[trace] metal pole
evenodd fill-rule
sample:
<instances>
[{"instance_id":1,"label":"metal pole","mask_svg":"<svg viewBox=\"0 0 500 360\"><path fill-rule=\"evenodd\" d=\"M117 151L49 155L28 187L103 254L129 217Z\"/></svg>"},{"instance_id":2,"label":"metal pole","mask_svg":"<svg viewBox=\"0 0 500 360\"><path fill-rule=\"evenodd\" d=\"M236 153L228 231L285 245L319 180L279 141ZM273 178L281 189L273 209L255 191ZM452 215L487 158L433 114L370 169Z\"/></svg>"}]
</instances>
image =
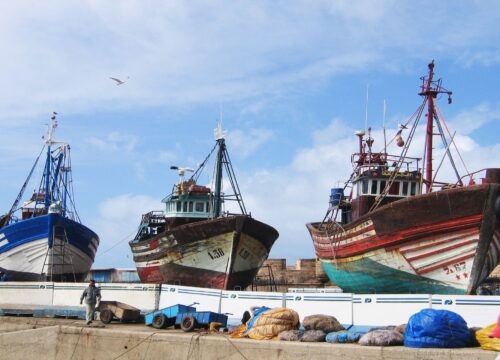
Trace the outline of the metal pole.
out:
<instances>
[{"instance_id":1,"label":"metal pole","mask_svg":"<svg viewBox=\"0 0 500 360\"><path fill-rule=\"evenodd\" d=\"M428 102L427 126L426 133L426 174L425 178L426 182L426 191L427 193L431 191L432 183L432 168L433 140L432 142L433 134L433 129L434 107L434 93L431 88L433 76L434 63L433 62L428 65L429 69L429 75L426 87L425 92Z\"/></svg>"}]
</instances>

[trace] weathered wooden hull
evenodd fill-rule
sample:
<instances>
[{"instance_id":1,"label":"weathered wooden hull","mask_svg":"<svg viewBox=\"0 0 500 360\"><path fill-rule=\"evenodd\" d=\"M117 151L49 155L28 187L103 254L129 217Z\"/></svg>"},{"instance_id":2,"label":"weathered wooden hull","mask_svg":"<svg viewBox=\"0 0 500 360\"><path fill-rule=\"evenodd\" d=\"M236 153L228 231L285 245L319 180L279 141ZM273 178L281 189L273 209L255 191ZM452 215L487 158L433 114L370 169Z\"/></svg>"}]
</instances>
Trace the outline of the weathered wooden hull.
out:
<instances>
[{"instance_id":1,"label":"weathered wooden hull","mask_svg":"<svg viewBox=\"0 0 500 360\"><path fill-rule=\"evenodd\" d=\"M436 192L407 198L388 204L348 225L341 231L330 231L328 236L326 228L321 228L319 223L307 224L316 252L322 263L324 270L331 280L347 292L362 293L370 292L383 293L472 293L480 282L488 276L499 262L500 256L500 223L498 210L494 207L500 196L500 184L484 184Z\"/></svg>"},{"instance_id":2,"label":"weathered wooden hull","mask_svg":"<svg viewBox=\"0 0 500 360\"><path fill-rule=\"evenodd\" d=\"M197 222L176 227L144 241L130 243L139 276L142 282L149 283L163 283L223 289L242 289L250 285L261 265L267 258L271 248L278 236L278 232L270 226L244 215L238 215Z\"/></svg>"}]
</instances>

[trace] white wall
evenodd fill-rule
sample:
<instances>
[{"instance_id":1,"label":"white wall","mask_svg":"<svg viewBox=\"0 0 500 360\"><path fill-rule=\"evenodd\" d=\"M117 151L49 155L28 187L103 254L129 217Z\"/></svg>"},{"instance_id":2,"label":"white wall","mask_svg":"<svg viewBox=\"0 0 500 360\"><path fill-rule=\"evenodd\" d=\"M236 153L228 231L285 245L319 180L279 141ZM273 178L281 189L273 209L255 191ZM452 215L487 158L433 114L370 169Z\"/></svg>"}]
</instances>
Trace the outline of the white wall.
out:
<instances>
[{"instance_id":1,"label":"white wall","mask_svg":"<svg viewBox=\"0 0 500 360\"><path fill-rule=\"evenodd\" d=\"M353 324L353 313L352 294L344 293L314 293L308 292L302 293L294 292L286 294L286 306L298 312L302 321L307 316L317 314L324 314L336 317L339 322L343 324Z\"/></svg>"},{"instance_id":2,"label":"white wall","mask_svg":"<svg viewBox=\"0 0 500 360\"><path fill-rule=\"evenodd\" d=\"M97 284L101 289L102 300L107 300L123 302L140 309L154 309L155 305L155 292L156 286L148 284L119 284L107 283L105 284ZM52 305L57 306L80 306L79 303L83 290L89 285L85 283L54 283L54 293Z\"/></svg>"},{"instance_id":3,"label":"white wall","mask_svg":"<svg viewBox=\"0 0 500 360\"><path fill-rule=\"evenodd\" d=\"M0 304L18 304L47 305L52 305L53 289L53 284L46 282L34 282L30 283L24 282L0 282Z\"/></svg>"},{"instance_id":4,"label":"white wall","mask_svg":"<svg viewBox=\"0 0 500 360\"><path fill-rule=\"evenodd\" d=\"M159 306L159 308L165 308L177 304L190 305L196 302L199 304L193 305L199 311L208 311L219 312L219 304L223 291L214 289L201 288L178 286L162 285Z\"/></svg>"},{"instance_id":5,"label":"white wall","mask_svg":"<svg viewBox=\"0 0 500 360\"><path fill-rule=\"evenodd\" d=\"M157 285L143 284L106 283L101 285L102 300L111 300L123 302L143 310L154 310L157 296L159 296L159 307L162 308L177 304L191 305L196 302L196 310L226 313L230 319L241 319L243 312L253 306L288 307L298 312L302 321L305 316L316 314L325 314L334 316L343 324L369 325L373 326L396 325L407 323L409 317L424 308L446 309L460 314L470 326L484 327L495 322L500 311L500 296L471 296L411 294L388 295L332 293L325 292L324 289L309 290L302 292L296 291L287 293L227 291L180 286L161 285L161 294ZM0 304L7 304L71 306L79 306L79 300L86 283L0 282Z\"/></svg>"},{"instance_id":6,"label":"white wall","mask_svg":"<svg viewBox=\"0 0 500 360\"><path fill-rule=\"evenodd\" d=\"M461 315L467 323L469 327L483 327L497 322L497 318L500 314L500 296L475 296L453 295L432 295L433 304L431 308L449 310L457 313Z\"/></svg>"},{"instance_id":7,"label":"white wall","mask_svg":"<svg viewBox=\"0 0 500 360\"><path fill-rule=\"evenodd\" d=\"M286 294L273 292L253 292L231 291L224 291L223 294L221 310L222 313L228 313L229 317L241 320L244 312L249 311L251 307L258 307L265 306L270 308L283 307L287 304L285 298Z\"/></svg>"},{"instance_id":8,"label":"white wall","mask_svg":"<svg viewBox=\"0 0 500 360\"><path fill-rule=\"evenodd\" d=\"M398 325L406 323L411 315L425 308L431 307L430 299L430 295L420 294L403 294L392 295L388 294L380 295L373 294L367 295L354 294L353 297L353 324L360 325L379 325L383 326L392 325Z\"/></svg>"}]
</instances>

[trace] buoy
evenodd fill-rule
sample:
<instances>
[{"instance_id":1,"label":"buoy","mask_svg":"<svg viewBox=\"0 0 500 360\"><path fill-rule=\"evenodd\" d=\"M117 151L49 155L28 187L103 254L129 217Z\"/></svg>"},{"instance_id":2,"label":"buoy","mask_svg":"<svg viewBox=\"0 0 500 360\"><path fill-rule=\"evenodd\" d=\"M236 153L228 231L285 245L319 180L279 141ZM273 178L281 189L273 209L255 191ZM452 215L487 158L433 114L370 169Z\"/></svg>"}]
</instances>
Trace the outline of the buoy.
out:
<instances>
[{"instance_id":1,"label":"buoy","mask_svg":"<svg viewBox=\"0 0 500 360\"><path fill-rule=\"evenodd\" d=\"M403 147L405 143L401 135L399 134L397 134L395 138L397 146L399 147Z\"/></svg>"}]
</instances>

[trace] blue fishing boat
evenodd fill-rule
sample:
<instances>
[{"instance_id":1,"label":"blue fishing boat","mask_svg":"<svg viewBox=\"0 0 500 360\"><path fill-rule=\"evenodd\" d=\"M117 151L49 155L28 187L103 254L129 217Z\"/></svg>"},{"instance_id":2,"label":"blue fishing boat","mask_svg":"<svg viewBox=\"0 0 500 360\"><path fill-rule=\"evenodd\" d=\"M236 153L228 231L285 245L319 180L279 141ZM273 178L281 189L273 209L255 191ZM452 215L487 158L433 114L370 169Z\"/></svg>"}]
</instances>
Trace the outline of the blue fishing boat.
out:
<instances>
[{"instance_id":1,"label":"blue fishing boat","mask_svg":"<svg viewBox=\"0 0 500 360\"><path fill-rule=\"evenodd\" d=\"M53 140L54 132L57 127L57 113L53 113L43 147L17 197L7 214L0 215L0 270L4 272L9 281L82 281L88 273L93 263L100 239L97 234L82 224L76 211L73 193L71 170L70 148L69 144ZM20 205L32 177L43 154L47 155L41 178L36 183L35 190L29 198Z\"/></svg>"}]
</instances>

